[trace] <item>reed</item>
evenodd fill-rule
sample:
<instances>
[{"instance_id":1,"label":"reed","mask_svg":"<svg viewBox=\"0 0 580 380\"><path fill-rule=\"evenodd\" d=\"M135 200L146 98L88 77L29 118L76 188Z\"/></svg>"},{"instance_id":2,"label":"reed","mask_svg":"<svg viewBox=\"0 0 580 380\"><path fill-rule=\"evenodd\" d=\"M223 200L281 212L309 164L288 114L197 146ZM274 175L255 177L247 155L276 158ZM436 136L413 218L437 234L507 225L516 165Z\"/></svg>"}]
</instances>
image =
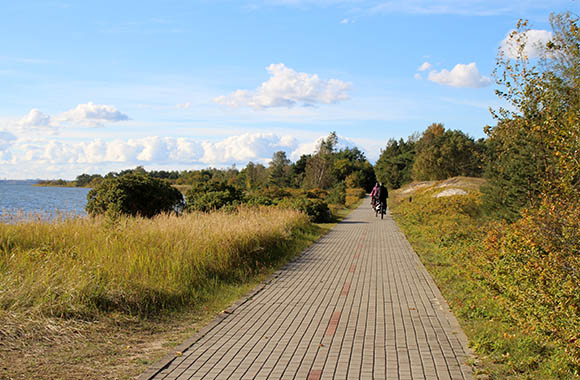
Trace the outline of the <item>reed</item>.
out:
<instances>
[{"instance_id":1,"label":"reed","mask_svg":"<svg viewBox=\"0 0 580 380\"><path fill-rule=\"evenodd\" d=\"M88 317L104 311L118 311L134 314L146 315L197 303L222 284L239 282L293 254L310 225L307 216L291 210L268 208L242 208L233 213L193 213L181 216L163 215L151 219L137 218L78 218L48 222L40 218L33 220L14 220L9 224L0 224L0 311L58 316Z\"/></svg>"}]
</instances>

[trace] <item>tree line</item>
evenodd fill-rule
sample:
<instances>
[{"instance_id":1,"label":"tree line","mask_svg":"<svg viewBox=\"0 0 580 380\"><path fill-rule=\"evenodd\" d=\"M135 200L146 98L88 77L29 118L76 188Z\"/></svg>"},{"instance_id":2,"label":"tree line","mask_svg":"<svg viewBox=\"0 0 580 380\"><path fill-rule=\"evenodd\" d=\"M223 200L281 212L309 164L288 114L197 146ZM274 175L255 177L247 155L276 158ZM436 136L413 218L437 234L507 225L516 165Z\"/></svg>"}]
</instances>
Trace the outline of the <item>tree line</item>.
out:
<instances>
[{"instance_id":1,"label":"tree line","mask_svg":"<svg viewBox=\"0 0 580 380\"><path fill-rule=\"evenodd\" d=\"M457 176L481 177L482 173L486 149L486 139L475 140L464 132L457 130L446 130L442 123L431 123L421 135L413 134L405 140L390 139L387 143L375 165L375 170L377 178L393 190L413 181L439 180Z\"/></svg>"},{"instance_id":2,"label":"tree line","mask_svg":"<svg viewBox=\"0 0 580 380\"><path fill-rule=\"evenodd\" d=\"M76 186L93 186L88 195L87 211L91 214L114 213L147 216L152 216L160 212L189 210L206 212L225 208L231 209L243 204L271 206L284 206L304 211L316 221L327 221L331 215L329 206L339 207L352 205L372 188L376 180L373 167L359 148L337 148L338 139L335 131L320 142L313 154L303 155L295 162L291 162L283 151L275 152L268 165L250 162L241 171L234 167L223 169L208 168L199 170L173 171L147 171L142 167L120 172L111 172L104 176L82 174L76 178ZM174 187L181 189L186 194L184 199Z\"/></svg>"}]
</instances>

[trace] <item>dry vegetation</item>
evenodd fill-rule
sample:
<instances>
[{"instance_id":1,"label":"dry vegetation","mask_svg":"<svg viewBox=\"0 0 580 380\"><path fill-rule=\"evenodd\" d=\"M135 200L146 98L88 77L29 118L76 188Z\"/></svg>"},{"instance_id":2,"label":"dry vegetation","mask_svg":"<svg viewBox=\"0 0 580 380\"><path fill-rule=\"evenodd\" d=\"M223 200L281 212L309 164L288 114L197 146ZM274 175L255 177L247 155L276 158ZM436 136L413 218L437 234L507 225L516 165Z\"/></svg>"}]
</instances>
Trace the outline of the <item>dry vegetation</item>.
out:
<instances>
[{"instance_id":1,"label":"dry vegetation","mask_svg":"<svg viewBox=\"0 0 580 380\"><path fill-rule=\"evenodd\" d=\"M193 332L202 321L209 319L270 272L275 267L299 252L318 235L305 215L291 210L275 209L243 208L235 213L193 213L179 217L163 215L152 219L126 218L115 220L104 218L84 218L50 223L39 221L0 225L0 364L0 379L47 378L129 378L144 370L150 363Z\"/></svg>"},{"instance_id":2,"label":"dry vegetation","mask_svg":"<svg viewBox=\"0 0 580 380\"><path fill-rule=\"evenodd\" d=\"M477 378L488 379L571 379L580 377L578 331L579 325L577 279L572 272L579 268L577 256L573 252L578 252L578 213L560 214L557 224L549 213L525 215L521 220L508 226L505 222L497 222L486 216L479 189L482 179L459 177L443 181L415 183L393 192L390 205L393 215L439 287L460 321L478 358L475 364ZM542 226L562 226L559 231L539 231L532 223L535 217L543 221ZM435 196L449 188L463 189L467 194L439 198ZM571 225L576 226L575 230L565 229Z\"/></svg>"}]
</instances>

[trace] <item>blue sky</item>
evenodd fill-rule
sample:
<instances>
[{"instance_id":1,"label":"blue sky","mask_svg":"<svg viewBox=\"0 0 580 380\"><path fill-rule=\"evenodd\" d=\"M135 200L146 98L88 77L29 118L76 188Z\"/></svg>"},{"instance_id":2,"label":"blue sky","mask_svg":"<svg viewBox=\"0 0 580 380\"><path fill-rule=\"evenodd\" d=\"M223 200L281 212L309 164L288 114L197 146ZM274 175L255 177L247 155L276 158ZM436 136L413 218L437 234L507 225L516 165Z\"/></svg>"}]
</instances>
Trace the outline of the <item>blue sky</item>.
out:
<instances>
[{"instance_id":1,"label":"blue sky","mask_svg":"<svg viewBox=\"0 0 580 380\"><path fill-rule=\"evenodd\" d=\"M342 146L359 146L373 163L389 138L403 138L425 129L431 122L443 122L448 129L459 129L476 138L483 137L483 127L494 122L487 108L501 105L494 93L496 87L491 75L500 46L519 18L530 19L533 31L529 37L540 42L550 37L549 13L571 11L579 14L578 0L530 1L429 0L399 1L369 0L285 0L111 1L88 2L59 0L4 2L0 18L0 178L73 178L82 173L105 173L141 165L148 169L180 170L207 167L244 166L249 161L266 163L275 151L284 150L294 160L304 153L312 153L318 138L336 130Z\"/></svg>"}]
</instances>

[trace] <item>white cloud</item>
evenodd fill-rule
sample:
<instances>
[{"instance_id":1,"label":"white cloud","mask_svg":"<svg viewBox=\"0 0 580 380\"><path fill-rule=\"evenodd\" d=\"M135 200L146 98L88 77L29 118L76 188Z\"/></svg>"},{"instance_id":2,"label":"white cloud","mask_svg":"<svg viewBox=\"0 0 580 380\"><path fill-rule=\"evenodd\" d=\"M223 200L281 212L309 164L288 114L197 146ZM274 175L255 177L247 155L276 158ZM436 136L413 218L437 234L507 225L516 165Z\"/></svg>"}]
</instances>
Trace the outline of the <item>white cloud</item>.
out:
<instances>
[{"instance_id":1,"label":"white cloud","mask_svg":"<svg viewBox=\"0 0 580 380\"><path fill-rule=\"evenodd\" d=\"M349 24L350 22L351 21L347 18L345 18L341 20L340 23L343 24Z\"/></svg>"},{"instance_id":2,"label":"white cloud","mask_svg":"<svg viewBox=\"0 0 580 380\"><path fill-rule=\"evenodd\" d=\"M70 163L75 162L79 152L78 146L63 143L55 140L49 142L45 148L41 158L47 162L54 163Z\"/></svg>"},{"instance_id":3,"label":"white cloud","mask_svg":"<svg viewBox=\"0 0 580 380\"><path fill-rule=\"evenodd\" d=\"M444 69L438 72L434 69L429 73L428 78L431 81L444 85L455 87L463 87L478 88L487 86L491 84L491 79L480 74L475 63L474 62L467 64L458 64L450 71Z\"/></svg>"},{"instance_id":4,"label":"white cloud","mask_svg":"<svg viewBox=\"0 0 580 380\"><path fill-rule=\"evenodd\" d=\"M190 139L180 137L174 140L174 144L171 145L170 154L169 158L171 161L184 162L194 162L199 161L203 154L203 148L201 143L194 141Z\"/></svg>"},{"instance_id":5,"label":"white cloud","mask_svg":"<svg viewBox=\"0 0 580 380\"><path fill-rule=\"evenodd\" d=\"M9 148L16 139L14 135L9 132L4 131L0 131L0 150L4 151L5 150Z\"/></svg>"},{"instance_id":6,"label":"white cloud","mask_svg":"<svg viewBox=\"0 0 580 380\"><path fill-rule=\"evenodd\" d=\"M17 130L24 131L32 129L40 129L51 134L56 134L60 128L66 125L71 126L101 126L107 122L116 122L130 119L127 115L117 110L114 106L106 105L98 105L90 102L86 104L80 104L73 109L54 116L45 113L35 108L30 110L27 114L18 121L12 121L7 124Z\"/></svg>"},{"instance_id":7,"label":"white cloud","mask_svg":"<svg viewBox=\"0 0 580 380\"><path fill-rule=\"evenodd\" d=\"M50 116L42 112L37 109L32 109L29 113L22 118L18 123L19 126L26 127L46 127L51 126L52 120Z\"/></svg>"},{"instance_id":8,"label":"white cloud","mask_svg":"<svg viewBox=\"0 0 580 380\"><path fill-rule=\"evenodd\" d=\"M428 62L427 61L423 63L418 69L418 71L425 71L431 68L433 66Z\"/></svg>"},{"instance_id":9,"label":"white cloud","mask_svg":"<svg viewBox=\"0 0 580 380\"><path fill-rule=\"evenodd\" d=\"M216 165L246 162L250 160L265 162L269 160L274 152L281 150L292 152L298 145L294 137L288 136L281 136L270 133L247 133L242 135L229 137L221 141L214 142L206 141L199 142L188 138L180 138L152 136L136 139L104 141L100 139L84 142L73 143L54 140L40 140L32 142L21 141L18 147L21 161L35 161L54 164L63 163L89 163L94 164L115 162L132 164L149 163L197 163L211 165ZM0 132L0 150L9 148L18 139L6 132Z\"/></svg>"},{"instance_id":10,"label":"white cloud","mask_svg":"<svg viewBox=\"0 0 580 380\"><path fill-rule=\"evenodd\" d=\"M547 42L551 40L553 36L552 32L545 30L530 30L524 33L517 33L513 30L511 30L502 41L500 45L500 49L508 58L513 59L518 58L520 54L520 48L522 54L528 58L535 58L539 57Z\"/></svg>"},{"instance_id":11,"label":"white cloud","mask_svg":"<svg viewBox=\"0 0 580 380\"><path fill-rule=\"evenodd\" d=\"M242 135L229 137L222 141L216 143L204 142L202 144L204 150L204 154L200 161L209 164L220 164L234 162L246 162L251 160L264 162L270 159L274 152L282 150L286 151L290 151L294 149L296 145L295 139L287 136L283 137L278 136L271 133L247 133Z\"/></svg>"},{"instance_id":12,"label":"white cloud","mask_svg":"<svg viewBox=\"0 0 580 380\"><path fill-rule=\"evenodd\" d=\"M51 139L36 139L29 141L16 138L9 133L0 131L0 160L5 164L0 166L0 177L17 178L45 177L49 175L62 178L73 178L92 167L91 172L104 173L142 165L148 168L163 167L170 169L186 168L223 167L233 165L244 166L250 161L267 164L276 151L284 151L291 160L297 160L303 154L311 154L326 136L322 136L318 139L309 138L298 141L294 136L269 133L249 133L229 137L219 141L199 141L183 137L178 138L153 136L136 139L120 140L107 140L98 139L82 142L74 142ZM337 148L353 147L356 145L352 140L339 136ZM24 171L17 171L18 166Z\"/></svg>"},{"instance_id":13,"label":"white cloud","mask_svg":"<svg viewBox=\"0 0 580 380\"><path fill-rule=\"evenodd\" d=\"M329 136L319 136L316 140L302 143L293 151L292 151L290 155L290 159L294 161L298 160L302 155L312 154L315 153L321 142ZM357 146L351 139L342 136L338 136L336 149L352 148Z\"/></svg>"},{"instance_id":14,"label":"white cloud","mask_svg":"<svg viewBox=\"0 0 580 380\"><path fill-rule=\"evenodd\" d=\"M137 146L136 141L130 140L126 142L121 140L114 140L106 145L105 160L111 162L136 162L139 154L142 149L143 151L143 146Z\"/></svg>"},{"instance_id":15,"label":"white cloud","mask_svg":"<svg viewBox=\"0 0 580 380\"><path fill-rule=\"evenodd\" d=\"M349 99L348 92L350 84L337 79L322 80L315 74L299 73L281 63L268 65L267 70L271 75L269 79L253 92L246 90L238 90L229 95L215 98L214 102L232 107L249 106L258 109L262 109L274 107L311 106L318 104L330 104Z\"/></svg>"},{"instance_id":16,"label":"white cloud","mask_svg":"<svg viewBox=\"0 0 580 380\"><path fill-rule=\"evenodd\" d=\"M12 134L4 131L0 131L0 162L5 163L9 161L12 157L10 150L11 146L13 145L17 138Z\"/></svg>"},{"instance_id":17,"label":"white cloud","mask_svg":"<svg viewBox=\"0 0 580 380\"><path fill-rule=\"evenodd\" d=\"M422 78L421 74L417 73L416 74L415 72L414 77L416 80L421 80Z\"/></svg>"},{"instance_id":18,"label":"white cloud","mask_svg":"<svg viewBox=\"0 0 580 380\"><path fill-rule=\"evenodd\" d=\"M56 118L60 121L83 126L101 126L107 122L116 122L129 120L129 117L125 114L117 110L114 106L106 105L100 105L89 102L86 104L80 104L75 108L61 114Z\"/></svg>"}]
</instances>

